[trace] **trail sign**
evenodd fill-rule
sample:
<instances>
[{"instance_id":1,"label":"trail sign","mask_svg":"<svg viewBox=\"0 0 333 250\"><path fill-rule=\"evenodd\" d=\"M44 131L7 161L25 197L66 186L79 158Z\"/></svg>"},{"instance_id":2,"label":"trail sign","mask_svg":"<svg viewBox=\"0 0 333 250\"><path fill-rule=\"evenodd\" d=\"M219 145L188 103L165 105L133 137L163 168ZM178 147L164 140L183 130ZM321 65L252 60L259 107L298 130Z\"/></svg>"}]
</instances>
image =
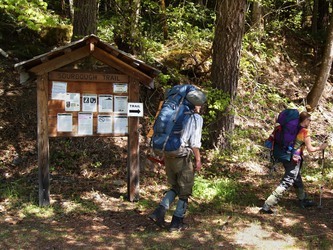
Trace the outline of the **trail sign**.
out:
<instances>
[{"instance_id":1,"label":"trail sign","mask_svg":"<svg viewBox=\"0 0 333 250\"><path fill-rule=\"evenodd\" d=\"M143 117L143 103L128 103L127 116L130 117Z\"/></svg>"}]
</instances>

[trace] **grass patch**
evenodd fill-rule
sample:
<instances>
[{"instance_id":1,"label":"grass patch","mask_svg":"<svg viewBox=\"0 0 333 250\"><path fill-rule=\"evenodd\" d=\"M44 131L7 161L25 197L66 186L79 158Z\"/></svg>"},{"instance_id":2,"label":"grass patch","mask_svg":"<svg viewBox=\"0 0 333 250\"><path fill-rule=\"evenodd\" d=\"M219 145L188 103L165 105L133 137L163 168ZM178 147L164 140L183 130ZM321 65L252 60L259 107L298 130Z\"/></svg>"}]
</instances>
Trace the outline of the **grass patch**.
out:
<instances>
[{"instance_id":1,"label":"grass patch","mask_svg":"<svg viewBox=\"0 0 333 250\"><path fill-rule=\"evenodd\" d=\"M54 216L55 212L53 207L40 207L36 205L27 203L28 204L23 204L22 207L21 211L22 215L29 217L46 218L48 218Z\"/></svg>"},{"instance_id":2,"label":"grass patch","mask_svg":"<svg viewBox=\"0 0 333 250\"><path fill-rule=\"evenodd\" d=\"M250 205L254 204L258 200L255 194L251 193L248 193L249 186L240 183L230 178L216 178L206 179L201 176L196 178L193 190L193 195L194 199L199 201L201 205L197 204L193 204L192 208L192 212L199 212L203 210L208 212L219 211L222 207L228 211L232 211L236 207L243 205Z\"/></svg>"},{"instance_id":3,"label":"grass patch","mask_svg":"<svg viewBox=\"0 0 333 250\"><path fill-rule=\"evenodd\" d=\"M211 201L217 198L222 202L226 202L227 201L232 202L235 194L237 190L237 184L230 179L226 178L222 179L212 179L210 180L205 178L201 176L198 176L195 181L193 195L198 198L208 200L206 201Z\"/></svg>"}]
</instances>

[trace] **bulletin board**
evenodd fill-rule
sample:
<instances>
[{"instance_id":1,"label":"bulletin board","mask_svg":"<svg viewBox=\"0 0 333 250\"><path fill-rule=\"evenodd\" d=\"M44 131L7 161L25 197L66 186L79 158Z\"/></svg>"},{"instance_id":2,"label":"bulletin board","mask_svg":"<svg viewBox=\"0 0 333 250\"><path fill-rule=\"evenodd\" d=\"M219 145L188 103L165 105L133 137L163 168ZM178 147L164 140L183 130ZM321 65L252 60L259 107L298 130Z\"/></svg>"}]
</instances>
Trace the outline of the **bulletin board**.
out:
<instances>
[{"instance_id":1,"label":"bulletin board","mask_svg":"<svg viewBox=\"0 0 333 250\"><path fill-rule=\"evenodd\" d=\"M129 80L127 75L98 73L76 72L60 72L54 71L49 73L48 92L48 121L49 137L57 137L64 136L68 137L93 136L123 136L128 135L128 122L127 111L129 92Z\"/></svg>"}]
</instances>

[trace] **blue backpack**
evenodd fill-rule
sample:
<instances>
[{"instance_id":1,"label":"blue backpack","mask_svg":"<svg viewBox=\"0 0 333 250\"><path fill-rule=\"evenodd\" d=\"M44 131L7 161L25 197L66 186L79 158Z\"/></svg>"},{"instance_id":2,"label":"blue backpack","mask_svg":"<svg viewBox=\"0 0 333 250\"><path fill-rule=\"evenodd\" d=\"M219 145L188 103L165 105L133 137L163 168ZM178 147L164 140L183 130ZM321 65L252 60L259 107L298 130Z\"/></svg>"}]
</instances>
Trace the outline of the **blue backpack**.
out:
<instances>
[{"instance_id":1,"label":"blue backpack","mask_svg":"<svg viewBox=\"0 0 333 250\"><path fill-rule=\"evenodd\" d=\"M180 138L182 133L183 128L188 120L194 113L194 106L186 97L189 92L197 90L194 86L190 85L176 85L167 92L165 100L153 126L152 147L155 153L158 155L168 154L176 156L182 156L187 153L179 151L181 144Z\"/></svg>"},{"instance_id":2,"label":"blue backpack","mask_svg":"<svg viewBox=\"0 0 333 250\"><path fill-rule=\"evenodd\" d=\"M273 133L270 136L265 142L265 146L271 149L273 156L275 161L290 161L292 156L296 149L294 147L295 141L298 133L300 129L299 120L299 111L296 109L285 109L279 114L276 122L277 124L274 129Z\"/></svg>"}]
</instances>

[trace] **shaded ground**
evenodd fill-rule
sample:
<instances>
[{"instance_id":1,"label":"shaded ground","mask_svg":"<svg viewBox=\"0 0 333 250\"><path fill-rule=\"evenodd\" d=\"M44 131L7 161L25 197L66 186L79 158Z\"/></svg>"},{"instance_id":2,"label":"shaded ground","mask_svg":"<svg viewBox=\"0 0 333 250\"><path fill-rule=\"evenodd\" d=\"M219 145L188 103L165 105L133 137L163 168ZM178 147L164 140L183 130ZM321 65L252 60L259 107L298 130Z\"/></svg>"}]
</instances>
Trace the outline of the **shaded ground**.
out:
<instances>
[{"instance_id":1,"label":"shaded ground","mask_svg":"<svg viewBox=\"0 0 333 250\"><path fill-rule=\"evenodd\" d=\"M276 209L276 215L262 215L257 212L271 190L279 181L282 169L271 175L266 166L250 162L226 164L222 169L225 175L236 179L240 183L234 205L226 203L218 207L211 203L195 198L191 200L186 222L191 225L188 230L178 233L170 233L157 227L147 220L147 216L157 204L166 187L163 167L153 164L144 158L148 151L146 143L142 142L140 191L141 197L139 202L131 203L126 200L127 189L126 184L126 138L90 138L50 139L51 175L51 208L43 209L31 205L31 201L38 205L38 180L36 134L36 90L34 84L23 86L19 85L19 76L13 69L13 62L6 61L1 57L0 88L0 181L0 249L200 249L331 249L333 245L332 183L319 178L314 180L304 177L309 192L316 201L320 201L320 185L324 186L322 197L322 208L299 209L292 191L285 197ZM307 166L320 174L321 168L320 154L315 154L307 158ZM320 134L325 134L325 124L318 122L317 128ZM213 164L206 155L203 163L207 168ZM324 166L332 166L329 152ZM332 89L327 89L325 95L329 95ZM329 121L331 114L325 113ZM249 126L254 126L249 118ZM171 220L171 212L166 219ZM304 94L299 92L295 98ZM258 128L266 128L261 124ZM6 199L9 195L12 199Z\"/></svg>"}]
</instances>

